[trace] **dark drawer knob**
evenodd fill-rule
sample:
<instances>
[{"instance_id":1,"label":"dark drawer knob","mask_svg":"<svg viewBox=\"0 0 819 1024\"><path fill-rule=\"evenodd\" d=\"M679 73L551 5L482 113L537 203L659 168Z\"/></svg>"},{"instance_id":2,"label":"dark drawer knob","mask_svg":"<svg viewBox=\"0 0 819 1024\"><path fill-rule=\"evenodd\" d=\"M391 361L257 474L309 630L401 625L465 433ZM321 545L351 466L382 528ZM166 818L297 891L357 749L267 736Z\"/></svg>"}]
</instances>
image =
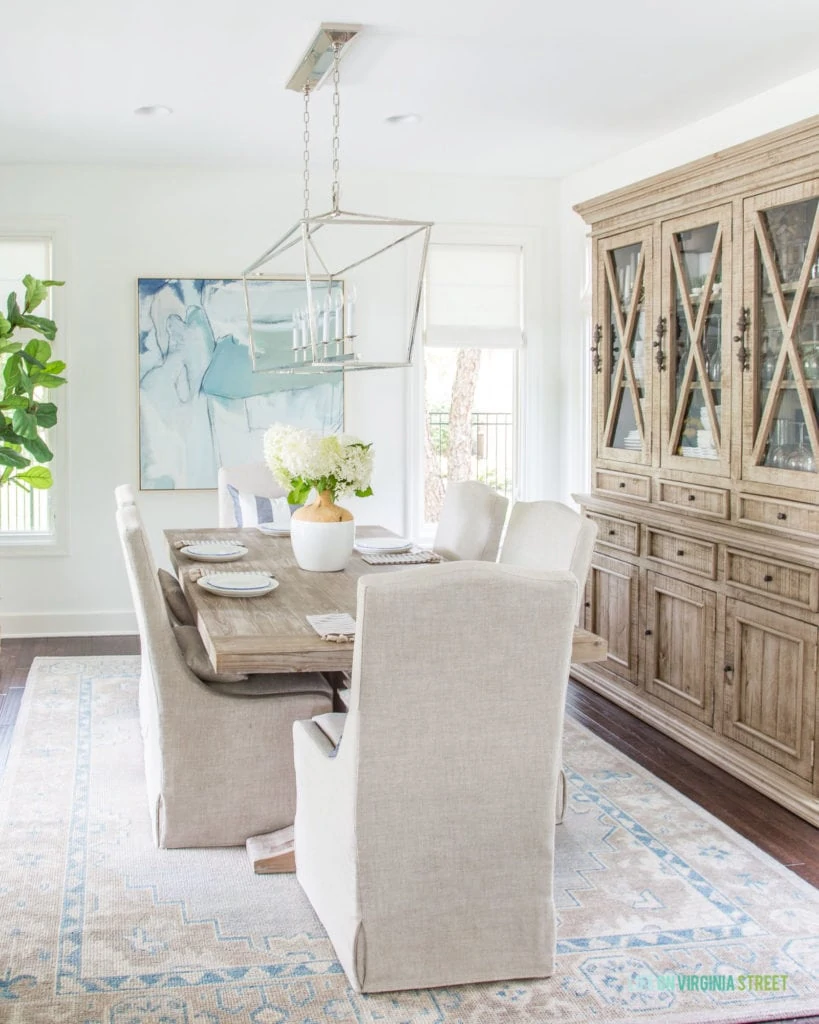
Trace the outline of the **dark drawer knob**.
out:
<instances>
[{"instance_id":1,"label":"dark drawer knob","mask_svg":"<svg viewBox=\"0 0 819 1024\"><path fill-rule=\"evenodd\" d=\"M626 482L624 481L620 481L619 484L619 488L621 489L625 489L626 485Z\"/></svg>"},{"instance_id":2,"label":"dark drawer knob","mask_svg":"<svg viewBox=\"0 0 819 1024\"><path fill-rule=\"evenodd\" d=\"M616 534L616 530L612 528L613 529L609 529L608 534L609 536L613 536Z\"/></svg>"},{"instance_id":3,"label":"dark drawer knob","mask_svg":"<svg viewBox=\"0 0 819 1024\"><path fill-rule=\"evenodd\" d=\"M650 629L646 629L645 632L645 636L651 636L652 634L652 630Z\"/></svg>"},{"instance_id":4,"label":"dark drawer knob","mask_svg":"<svg viewBox=\"0 0 819 1024\"><path fill-rule=\"evenodd\" d=\"M787 514L783 512L779 512L778 514L777 512L777 519L780 520L786 520L787 518Z\"/></svg>"},{"instance_id":5,"label":"dark drawer knob","mask_svg":"<svg viewBox=\"0 0 819 1024\"><path fill-rule=\"evenodd\" d=\"M678 551L677 549L677 556L684 556L685 552L683 549L679 549Z\"/></svg>"},{"instance_id":6,"label":"dark drawer knob","mask_svg":"<svg viewBox=\"0 0 819 1024\"><path fill-rule=\"evenodd\" d=\"M696 496L693 494L689 494L688 496L688 500L690 501L694 501L696 500Z\"/></svg>"},{"instance_id":7,"label":"dark drawer knob","mask_svg":"<svg viewBox=\"0 0 819 1024\"><path fill-rule=\"evenodd\" d=\"M733 666L727 663L724 667L724 672L729 673L733 672Z\"/></svg>"},{"instance_id":8,"label":"dark drawer knob","mask_svg":"<svg viewBox=\"0 0 819 1024\"><path fill-rule=\"evenodd\" d=\"M763 577L763 581L767 583L768 583L772 582L774 578L773 575L769 574L765 574Z\"/></svg>"},{"instance_id":9,"label":"dark drawer knob","mask_svg":"<svg viewBox=\"0 0 819 1024\"><path fill-rule=\"evenodd\" d=\"M586 601L584 604L584 607L587 608L591 607L591 603L590 601Z\"/></svg>"}]
</instances>

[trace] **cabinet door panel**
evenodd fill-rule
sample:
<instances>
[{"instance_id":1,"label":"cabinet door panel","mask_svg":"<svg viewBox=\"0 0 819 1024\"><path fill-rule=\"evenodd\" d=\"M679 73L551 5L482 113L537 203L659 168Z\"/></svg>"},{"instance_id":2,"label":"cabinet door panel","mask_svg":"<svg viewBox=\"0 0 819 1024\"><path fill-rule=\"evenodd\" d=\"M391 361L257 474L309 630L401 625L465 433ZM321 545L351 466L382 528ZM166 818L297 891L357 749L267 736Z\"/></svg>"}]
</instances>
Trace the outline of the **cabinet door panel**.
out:
<instances>
[{"instance_id":1,"label":"cabinet door panel","mask_svg":"<svg viewBox=\"0 0 819 1024\"><path fill-rule=\"evenodd\" d=\"M747 336L749 359L743 386L743 447L742 474L745 479L798 488L815 487L819 448L819 178L801 184L752 197L744 201L744 279L745 305L750 321Z\"/></svg>"},{"instance_id":2,"label":"cabinet door panel","mask_svg":"<svg viewBox=\"0 0 819 1024\"><path fill-rule=\"evenodd\" d=\"M730 447L729 436L730 417L732 274L732 207L728 205L663 223L662 232L662 314L666 331L660 380L661 421L659 450L661 466L714 475L728 476Z\"/></svg>"},{"instance_id":3,"label":"cabinet door panel","mask_svg":"<svg viewBox=\"0 0 819 1024\"><path fill-rule=\"evenodd\" d=\"M816 690L817 627L742 602L729 599L726 606L726 660L732 671L726 673L725 704L723 711L723 734L805 779L811 778Z\"/></svg>"},{"instance_id":4,"label":"cabinet door panel","mask_svg":"<svg viewBox=\"0 0 819 1024\"><path fill-rule=\"evenodd\" d=\"M691 717L710 726L713 722L713 712L716 599L713 593L649 571L646 575L646 620L644 674L646 690L658 699Z\"/></svg>"},{"instance_id":5,"label":"cabinet door panel","mask_svg":"<svg viewBox=\"0 0 819 1024\"><path fill-rule=\"evenodd\" d=\"M595 553L591 566L586 626L591 631L604 637L608 643L608 656L601 666L619 678L634 684L638 683L638 566Z\"/></svg>"},{"instance_id":6,"label":"cabinet door panel","mask_svg":"<svg viewBox=\"0 0 819 1024\"><path fill-rule=\"evenodd\" d=\"M596 244L597 290L596 317L601 330L599 342L599 372L595 373L595 427L598 457L628 463L651 464L651 364L650 360L652 245L652 231L647 228L599 240Z\"/></svg>"}]
</instances>

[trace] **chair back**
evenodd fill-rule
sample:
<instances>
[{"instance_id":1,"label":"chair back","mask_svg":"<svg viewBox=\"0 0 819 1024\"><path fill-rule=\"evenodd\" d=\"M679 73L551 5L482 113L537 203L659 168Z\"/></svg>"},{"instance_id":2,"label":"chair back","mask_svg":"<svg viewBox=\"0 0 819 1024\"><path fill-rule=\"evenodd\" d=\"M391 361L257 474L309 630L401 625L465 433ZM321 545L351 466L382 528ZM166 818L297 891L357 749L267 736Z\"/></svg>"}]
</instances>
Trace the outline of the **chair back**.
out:
<instances>
[{"instance_id":1,"label":"chair back","mask_svg":"<svg viewBox=\"0 0 819 1024\"><path fill-rule=\"evenodd\" d=\"M448 977L468 979L540 976L550 971L554 953L553 861L555 788L558 780L560 741L578 590L576 578L567 571L547 574L511 566L464 561L360 579L350 708L341 750L356 759L355 827L361 921L366 936L368 989L378 991L380 970L385 980L419 943L418 961L447 960Z\"/></svg>"},{"instance_id":2,"label":"chair back","mask_svg":"<svg viewBox=\"0 0 819 1024\"><path fill-rule=\"evenodd\" d=\"M494 562L497 558L499 544L508 505L508 499L483 483L476 481L461 481L448 484L433 547L434 551L450 560L473 560Z\"/></svg>"},{"instance_id":3,"label":"chair back","mask_svg":"<svg viewBox=\"0 0 819 1024\"><path fill-rule=\"evenodd\" d=\"M597 525L562 503L549 501L516 502L512 509L499 559L502 564L545 570L570 570L579 581L581 598L589 571L597 532Z\"/></svg>"},{"instance_id":4,"label":"chair back","mask_svg":"<svg viewBox=\"0 0 819 1024\"><path fill-rule=\"evenodd\" d=\"M126 506L136 506L136 500L134 491L130 484L123 484L116 487L114 491L117 508L122 508Z\"/></svg>"},{"instance_id":5,"label":"chair back","mask_svg":"<svg viewBox=\"0 0 819 1024\"><path fill-rule=\"evenodd\" d=\"M286 496L288 491L276 482L265 462L260 462L219 468L217 477L219 527L234 527L238 525L233 498L228 490L229 484L242 494L266 498L276 498Z\"/></svg>"}]
</instances>

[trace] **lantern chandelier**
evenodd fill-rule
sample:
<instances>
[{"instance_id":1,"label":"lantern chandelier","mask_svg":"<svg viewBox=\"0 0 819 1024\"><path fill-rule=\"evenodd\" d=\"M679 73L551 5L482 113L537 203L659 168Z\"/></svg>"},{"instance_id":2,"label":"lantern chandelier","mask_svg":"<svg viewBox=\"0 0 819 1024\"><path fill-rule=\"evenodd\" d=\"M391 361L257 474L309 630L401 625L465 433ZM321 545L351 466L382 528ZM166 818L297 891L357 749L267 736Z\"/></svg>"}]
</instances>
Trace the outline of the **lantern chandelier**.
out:
<instances>
[{"instance_id":1,"label":"lantern chandelier","mask_svg":"<svg viewBox=\"0 0 819 1024\"><path fill-rule=\"evenodd\" d=\"M419 320L425 266L431 228L431 222L344 211L340 206L339 157L340 100L339 69L341 55L359 33L360 26L323 24L286 88L303 92L303 209L300 221L242 272L253 366L255 372L306 373L409 367ZM329 77L332 82L332 179L330 212L314 215L310 211L310 100L313 92ZM266 306L257 280L269 281L272 277L293 282L286 308Z\"/></svg>"}]
</instances>

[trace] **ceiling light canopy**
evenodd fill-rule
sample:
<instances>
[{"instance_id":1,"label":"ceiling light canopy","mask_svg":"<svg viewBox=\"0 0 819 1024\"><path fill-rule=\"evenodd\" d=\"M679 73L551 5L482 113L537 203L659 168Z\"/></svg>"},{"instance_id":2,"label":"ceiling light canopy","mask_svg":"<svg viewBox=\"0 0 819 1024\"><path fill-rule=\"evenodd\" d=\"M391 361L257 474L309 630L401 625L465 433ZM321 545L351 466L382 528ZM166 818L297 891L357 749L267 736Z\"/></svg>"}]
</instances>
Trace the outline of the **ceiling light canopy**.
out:
<instances>
[{"instance_id":1,"label":"ceiling light canopy","mask_svg":"<svg viewBox=\"0 0 819 1024\"><path fill-rule=\"evenodd\" d=\"M422 116L417 113L405 113L403 114L399 114L391 115L385 118L386 123L395 125L416 124L420 123L422 120Z\"/></svg>"},{"instance_id":2,"label":"ceiling light canopy","mask_svg":"<svg viewBox=\"0 0 819 1024\"><path fill-rule=\"evenodd\" d=\"M256 372L307 373L409 367L418 325L431 222L341 210L340 203L339 158L340 95L339 68L341 55L360 31L360 26L323 24L286 87L303 92L304 183L302 216L291 229L245 269L243 275L253 367ZM312 92L328 77L332 80L332 166L331 209L315 216L310 211L310 104ZM272 276L298 278L304 282L304 304L287 315L272 317L252 304L258 290L249 286L255 277Z\"/></svg>"},{"instance_id":3,"label":"ceiling light canopy","mask_svg":"<svg viewBox=\"0 0 819 1024\"><path fill-rule=\"evenodd\" d=\"M166 105L155 104L151 105L141 106L135 109L134 113L139 116L148 117L159 117L171 115L173 112L172 108Z\"/></svg>"}]
</instances>

